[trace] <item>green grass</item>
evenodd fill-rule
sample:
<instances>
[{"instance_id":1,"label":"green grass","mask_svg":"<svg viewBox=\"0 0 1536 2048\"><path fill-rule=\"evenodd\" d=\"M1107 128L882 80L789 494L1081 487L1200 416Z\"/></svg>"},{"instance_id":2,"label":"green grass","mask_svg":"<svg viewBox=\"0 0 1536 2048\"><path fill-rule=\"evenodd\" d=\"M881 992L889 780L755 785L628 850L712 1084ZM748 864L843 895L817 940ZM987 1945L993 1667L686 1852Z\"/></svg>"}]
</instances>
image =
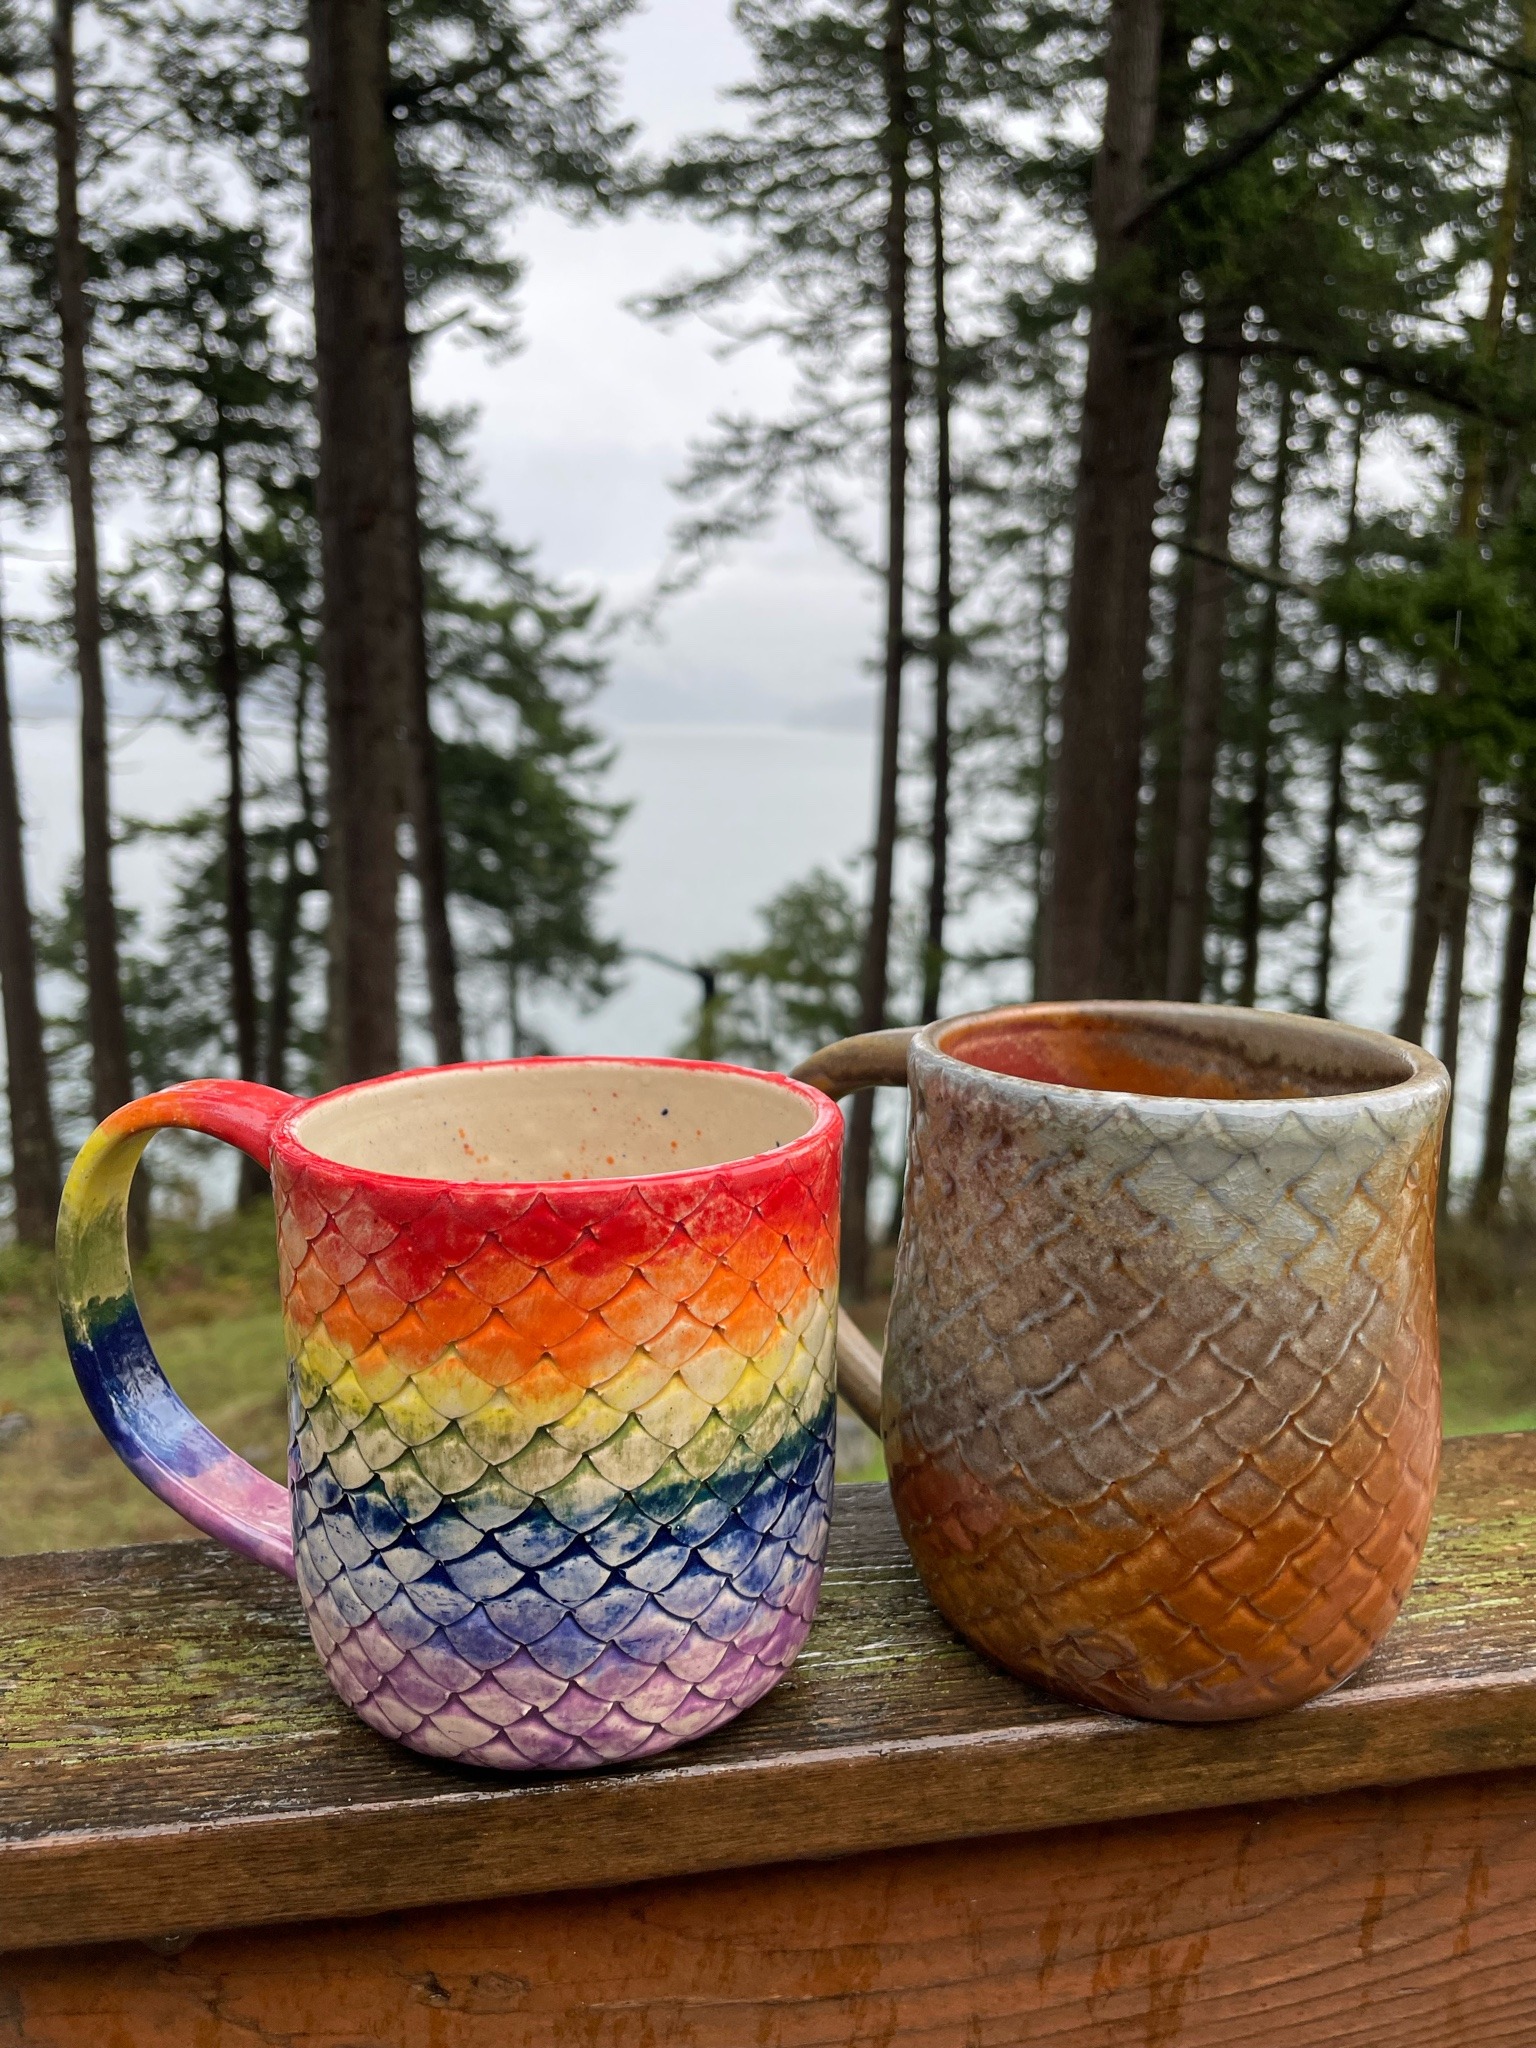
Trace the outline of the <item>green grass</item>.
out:
<instances>
[{"instance_id":1,"label":"green grass","mask_svg":"<svg viewBox=\"0 0 1536 2048\"><path fill-rule=\"evenodd\" d=\"M1452 1435L1536 1428L1536 1227L1526 1224L1484 1228L1456 1221L1443 1231L1441 1248L1441 1325L1445 1428Z\"/></svg>"},{"instance_id":2,"label":"green grass","mask_svg":"<svg viewBox=\"0 0 1536 2048\"><path fill-rule=\"evenodd\" d=\"M160 1540L190 1535L187 1525L141 1486L108 1448L86 1410L67 1358L54 1302L51 1261L13 1249L0 1253L0 1554ZM136 1278L144 1319L169 1377L190 1406L230 1445L274 1478L284 1475L286 1430L283 1349L270 1208L262 1207L203 1231L165 1223Z\"/></svg>"},{"instance_id":3,"label":"green grass","mask_svg":"<svg viewBox=\"0 0 1536 2048\"><path fill-rule=\"evenodd\" d=\"M188 1527L133 1479L95 1430L73 1379L59 1330L49 1260L14 1249L0 1251L0 1555L167 1539L189 1535ZM169 1376L188 1404L230 1445L274 1478L283 1476L286 1432L283 1355L270 1210L263 1205L202 1231L169 1222L157 1228L155 1246L138 1273L139 1298L147 1326ZM1447 1434L1536 1427L1536 1227L1483 1231L1458 1223L1445 1232L1442 1265L1442 1336ZM876 1479L884 1470L878 1440L844 1408L840 1422L838 1468L841 1479ZM882 1334L884 1302L862 1306L857 1318L871 1337Z\"/></svg>"},{"instance_id":4,"label":"green grass","mask_svg":"<svg viewBox=\"0 0 1536 2048\"><path fill-rule=\"evenodd\" d=\"M194 1533L135 1479L108 1448L86 1410L65 1351L54 1298L51 1260L14 1249L0 1251L0 1555L174 1539ZM278 1305L271 1211L262 1205L202 1232L174 1223L157 1224L153 1249L136 1271L136 1289L145 1323L167 1375L191 1408L229 1445L275 1479L284 1476L286 1430L284 1349ZM842 1479L879 1478L884 1470L878 1440L845 1408L840 1429L838 1468Z\"/></svg>"}]
</instances>

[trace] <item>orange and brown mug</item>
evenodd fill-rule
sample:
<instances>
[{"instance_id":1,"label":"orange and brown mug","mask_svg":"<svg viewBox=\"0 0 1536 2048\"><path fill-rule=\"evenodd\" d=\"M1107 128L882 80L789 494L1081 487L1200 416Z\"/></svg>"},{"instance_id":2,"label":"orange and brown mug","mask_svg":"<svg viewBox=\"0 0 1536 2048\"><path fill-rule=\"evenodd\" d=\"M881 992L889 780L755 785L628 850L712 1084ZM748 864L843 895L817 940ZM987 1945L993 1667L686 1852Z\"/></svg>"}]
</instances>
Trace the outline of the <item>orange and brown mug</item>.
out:
<instances>
[{"instance_id":1,"label":"orange and brown mug","mask_svg":"<svg viewBox=\"0 0 1536 2048\"><path fill-rule=\"evenodd\" d=\"M1437 1478L1440 1432L1434 1265L1435 1192L1448 1077L1429 1054L1379 1034L1313 1018L1167 1003L1084 1002L1007 1008L840 1042L796 1071L832 1095L905 1081L912 1098L906 1192L886 1350L883 1426L894 1505L935 1604L970 1640L1010 1669L1076 1699L1123 1712L1186 1721L1240 1718L1291 1706L1335 1686L1365 1659L1393 1622L1422 1555Z\"/></svg>"}]
</instances>

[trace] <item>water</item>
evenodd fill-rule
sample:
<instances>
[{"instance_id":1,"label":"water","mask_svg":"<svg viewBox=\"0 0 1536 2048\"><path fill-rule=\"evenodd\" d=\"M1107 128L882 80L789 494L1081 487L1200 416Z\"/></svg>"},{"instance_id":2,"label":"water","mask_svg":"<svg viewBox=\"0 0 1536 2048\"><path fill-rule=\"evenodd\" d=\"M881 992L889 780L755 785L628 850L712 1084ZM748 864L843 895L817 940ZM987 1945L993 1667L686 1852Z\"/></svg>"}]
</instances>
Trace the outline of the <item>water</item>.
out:
<instances>
[{"instance_id":1,"label":"water","mask_svg":"<svg viewBox=\"0 0 1536 2048\"><path fill-rule=\"evenodd\" d=\"M755 910L787 883L819 864L835 867L856 857L870 838L874 804L872 735L779 727L637 726L614 729L615 763L606 793L631 805L612 848L615 868L600 905L599 926L628 944L688 961L749 944L756 934ZM626 963L615 995L590 1014L557 997L532 1006L529 1019L563 1051L665 1053L686 1036L697 1001L697 983L644 960ZM28 827L29 880L35 908L55 903L78 854L78 740L72 721L50 715L19 721L18 746ZM113 796L119 818L165 822L219 797L223 771L215 739L160 722L119 726L113 735ZM140 912L151 930L168 903L173 852L152 839L120 850L115 870L120 900ZM286 740L256 728L253 749L259 774L264 755L279 756ZM505 1050L499 1019L485 1030L488 1052Z\"/></svg>"},{"instance_id":2,"label":"water","mask_svg":"<svg viewBox=\"0 0 1536 2048\"><path fill-rule=\"evenodd\" d=\"M617 866L603 908L603 924L632 947L658 951L682 961L707 960L723 950L750 944L758 932L754 912L785 885L819 864L835 868L857 856L870 840L874 805L874 745L870 735L773 727L635 726L619 731L613 793L634 804L613 848ZM549 1036L567 1051L658 1053L673 1051L687 1034L699 1000L696 981L641 959L626 966L623 988L597 1011L583 1017L568 1004L546 1003L537 1014Z\"/></svg>"},{"instance_id":3,"label":"water","mask_svg":"<svg viewBox=\"0 0 1536 2048\"><path fill-rule=\"evenodd\" d=\"M837 868L857 859L870 840L874 801L873 733L798 727L651 723L616 726L610 794L632 804L614 845L615 870L600 905L600 926L634 948L652 949L686 962L754 942L759 906L817 864ZM646 961L632 960L612 997L587 1014L562 997L530 1005L530 1021L561 1051L657 1054L674 1051L688 1034L699 996L695 980ZM1351 1021L1390 1029L1401 980L1408 886L1407 864L1382 852L1364 859L1341 902L1339 1008ZM51 713L20 720L18 732L34 904L54 903L78 851L78 780L75 724ZM114 734L114 799L120 816L165 821L218 796L222 771L214 739L157 721L121 725ZM1455 1132L1456 1172L1466 1176L1477 1164L1503 877L1494 867L1480 869L1470 952L1461 1109ZM171 854L163 842L148 841L120 851L117 873L121 901L139 909L151 931L167 900ZM953 989L948 1006L1016 998L1025 991L1015 965ZM479 1049L496 1055L506 1050L505 1027L498 1017L478 1032ZM1302 1003L1311 984L1300 974L1294 987L1272 981L1267 1000ZM274 768L287 742L257 729L253 749L258 763L270 751ZM1517 1101L1516 1148L1527 1135L1533 1090L1527 1085ZM431 1057L423 1042L411 1056Z\"/></svg>"}]
</instances>

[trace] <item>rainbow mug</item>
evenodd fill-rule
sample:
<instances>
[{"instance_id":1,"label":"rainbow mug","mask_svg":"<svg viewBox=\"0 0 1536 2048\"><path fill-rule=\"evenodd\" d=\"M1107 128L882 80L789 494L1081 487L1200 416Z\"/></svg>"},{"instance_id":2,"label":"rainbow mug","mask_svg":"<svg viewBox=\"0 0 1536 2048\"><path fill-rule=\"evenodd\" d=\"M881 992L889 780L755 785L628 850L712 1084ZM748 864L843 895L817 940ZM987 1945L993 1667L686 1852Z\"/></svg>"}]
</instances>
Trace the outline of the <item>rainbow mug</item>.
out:
<instances>
[{"instance_id":1,"label":"rainbow mug","mask_svg":"<svg viewBox=\"0 0 1536 2048\"><path fill-rule=\"evenodd\" d=\"M821 1092L780 1076L685 1061L577 1058L469 1065L388 1076L305 1101L253 1083L190 1081L119 1109L87 1141L65 1186L59 1229L60 1302L74 1369L94 1417L120 1456L154 1492L204 1532L296 1579L313 1640L332 1686L371 1728L425 1753L506 1769L578 1768L652 1755L718 1728L771 1689L805 1641L819 1592L832 1487L840 1113ZM292 1414L287 1489L238 1458L183 1406L154 1358L134 1298L124 1232L129 1183L150 1136L171 1126L233 1142L272 1174Z\"/></svg>"}]
</instances>

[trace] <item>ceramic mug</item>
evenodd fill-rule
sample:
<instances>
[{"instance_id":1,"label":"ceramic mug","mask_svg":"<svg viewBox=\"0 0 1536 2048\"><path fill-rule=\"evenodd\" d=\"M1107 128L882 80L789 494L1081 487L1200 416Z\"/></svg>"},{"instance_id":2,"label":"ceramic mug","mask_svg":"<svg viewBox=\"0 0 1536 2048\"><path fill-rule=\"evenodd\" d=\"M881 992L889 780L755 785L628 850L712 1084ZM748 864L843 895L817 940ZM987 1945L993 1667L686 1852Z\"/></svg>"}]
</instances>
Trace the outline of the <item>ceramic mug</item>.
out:
<instances>
[{"instance_id":1,"label":"ceramic mug","mask_svg":"<svg viewBox=\"0 0 1536 2048\"><path fill-rule=\"evenodd\" d=\"M243 1082L194 1081L143 1099L110 1116L82 1149L64 1192L59 1233L60 1298L74 1369L96 1421L137 1476L198 1528L295 1578L313 1639L332 1686L370 1726L418 1750L488 1766L566 1769L655 1754L718 1727L770 1690L808 1634L822 1573L834 1463L834 1351L841 1115L824 1096L781 1076L668 1060L551 1059L453 1067L372 1080L307 1101ZM175 1125L233 1142L272 1173L293 1428L286 1490L238 1458L184 1408L153 1357L134 1299L124 1236L129 1183L152 1132Z\"/></svg>"},{"instance_id":2,"label":"ceramic mug","mask_svg":"<svg viewBox=\"0 0 1536 2048\"><path fill-rule=\"evenodd\" d=\"M836 1097L863 1085L907 1083L911 1101L906 1189L885 1356L883 1426L894 1506L934 1603L963 1634L1005 1666L1069 1697L1122 1712L1189 1722L1243 1717L1291 1706L1335 1686L1366 1658L1393 1622L1422 1555L1437 1478L1440 1435L1434 1244L1438 1152L1449 1088L1444 1068L1425 1052L1373 1032L1297 1016L1165 1003L1086 1002L1013 1007L841 1042L796 1071Z\"/></svg>"}]
</instances>

